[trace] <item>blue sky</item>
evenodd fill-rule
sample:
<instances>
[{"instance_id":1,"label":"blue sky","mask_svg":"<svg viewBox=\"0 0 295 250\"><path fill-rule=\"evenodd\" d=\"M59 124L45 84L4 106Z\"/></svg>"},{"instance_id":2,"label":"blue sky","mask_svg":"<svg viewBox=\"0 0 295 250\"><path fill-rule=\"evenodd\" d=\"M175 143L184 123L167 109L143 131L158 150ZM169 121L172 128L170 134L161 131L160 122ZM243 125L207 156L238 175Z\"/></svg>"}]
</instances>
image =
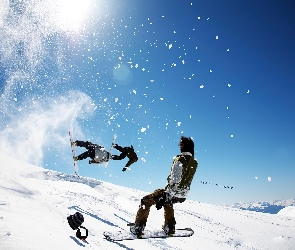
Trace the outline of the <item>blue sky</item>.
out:
<instances>
[{"instance_id":1,"label":"blue sky","mask_svg":"<svg viewBox=\"0 0 295 250\"><path fill-rule=\"evenodd\" d=\"M121 172L127 160L110 162L108 168L98 165L88 165L88 161L79 162L79 171L82 176L87 176L146 191L152 191L165 185L173 157L179 153L178 141L181 135L193 137L199 166L189 194L190 199L215 204L294 198L295 182L295 114L295 71L294 56L295 32L294 3L290 1L123 1L35 1L28 3L13 1L2 1L0 15L0 77L1 104L0 113L1 124L0 139L0 150L28 162L54 170L73 173L67 130L73 130L75 139L88 140L110 148L113 135L117 134L117 143L123 145L133 145L140 159L129 171ZM231 190L211 185L202 185L201 181L235 187ZM77 149L78 153L82 153L84 149Z\"/></svg>"}]
</instances>

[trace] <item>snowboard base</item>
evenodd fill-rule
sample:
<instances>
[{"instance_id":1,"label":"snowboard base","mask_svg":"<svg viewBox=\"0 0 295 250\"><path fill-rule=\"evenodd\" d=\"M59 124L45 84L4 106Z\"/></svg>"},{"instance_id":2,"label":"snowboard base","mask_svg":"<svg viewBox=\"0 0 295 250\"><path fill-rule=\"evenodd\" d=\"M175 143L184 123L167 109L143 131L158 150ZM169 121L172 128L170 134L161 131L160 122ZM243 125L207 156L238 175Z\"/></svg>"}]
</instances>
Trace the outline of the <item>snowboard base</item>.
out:
<instances>
[{"instance_id":1,"label":"snowboard base","mask_svg":"<svg viewBox=\"0 0 295 250\"><path fill-rule=\"evenodd\" d=\"M76 146L72 145L73 139L72 133L69 131L70 142L71 150L74 158L76 156L75 153L75 147ZM73 162L75 174L79 177L78 168L78 166L77 161L75 161Z\"/></svg>"},{"instance_id":2,"label":"snowboard base","mask_svg":"<svg viewBox=\"0 0 295 250\"><path fill-rule=\"evenodd\" d=\"M194 231L190 228L185 228L181 229L177 229L175 230L175 234L172 235L174 236L168 235L162 230L150 231L152 230L144 230L144 234L142 236L138 237L130 232L128 231L105 231L103 234L107 240L112 241L116 241L131 240L140 239L159 238L164 238L183 237L189 237L193 235Z\"/></svg>"}]
</instances>

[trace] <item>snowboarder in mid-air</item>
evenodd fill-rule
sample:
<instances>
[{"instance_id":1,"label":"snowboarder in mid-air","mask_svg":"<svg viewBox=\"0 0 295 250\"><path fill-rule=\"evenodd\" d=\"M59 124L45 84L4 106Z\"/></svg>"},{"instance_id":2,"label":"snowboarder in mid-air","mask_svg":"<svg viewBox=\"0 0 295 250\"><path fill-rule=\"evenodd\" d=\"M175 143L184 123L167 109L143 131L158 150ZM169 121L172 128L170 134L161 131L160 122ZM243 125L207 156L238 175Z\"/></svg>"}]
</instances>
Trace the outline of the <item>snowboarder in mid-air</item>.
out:
<instances>
[{"instance_id":1,"label":"snowboarder in mid-air","mask_svg":"<svg viewBox=\"0 0 295 250\"><path fill-rule=\"evenodd\" d=\"M135 163L138 159L137 154L136 154L132 145L129 147L122 147L117 144L113 144L113 147L122 153L119 155L112 155L112 159L115 160L121 160L125 158L127 156L129 159L127 163L123 169L122 168L123 173L131 164Z\"/></svg>"},{"instance_id":2,"label":"snowboarder in mid-air","mask_svg":"<svg viewBox=\"0 0 295 250\"><path fill-rule=\"evenodd\" d=\"M88 157L92 159L89 162L89 164L94 163L100 164L106 162L108 162L111 158L111 154L103 147L97 144L94 144L90 142L86 141L87 142L77 140L73 142L72 141L72 146L84 147L88 150L77 156L73 157L74 161L78 161L86 159Z\"/></svg>"},{"instance_id":3,"label":"snowboarder in mid-air","mask_svg":"<svg viewBox=\"0 0 295 250\"><path fill-rule=\"evenodd\" d=\"M83 153L77 156L73 157L74 161L78 161L83 160L89 157L90 159L89 164L94 164L92 163L101 164L107 162L112 159L115 160L121 160L125 158L126 156L130 159L129 160L125 166L122 171L126 171L127 168L132 164L138 160L138 158L133 148L133 146L122 147L117 144L115 144L111 145L122 153L119 155L112 155L103 147L97 144L94 144L90 142L86 141L87 142L77 140L73 142L72 141L72 146L84 147L88 150Z\"/></svg>"},{"instance_id":4,"label":"snowboarder in mid-air","mask_svg":"<svg viewBox=\"0 0 295 250\"><path fill-rule=\"evenodd\" d=\"M181 136L179 145L180 147L181 154L176 156L173 161L167 181L168 181L164 189L157 189L152 193L143 197L136 215L135 223L129 223L131 233L139 238L144 234L143 232L145 228L151 205L155 205L158 210L164 207L164 224L162 227L166 235L172 236L175 232L175 227L176 221L175 221L173 205L175 203L181 203L185 201L192 181L198 165L197 161L194 158L194 143L192 139L188 137Z\"/></svg>"}]
</instances>

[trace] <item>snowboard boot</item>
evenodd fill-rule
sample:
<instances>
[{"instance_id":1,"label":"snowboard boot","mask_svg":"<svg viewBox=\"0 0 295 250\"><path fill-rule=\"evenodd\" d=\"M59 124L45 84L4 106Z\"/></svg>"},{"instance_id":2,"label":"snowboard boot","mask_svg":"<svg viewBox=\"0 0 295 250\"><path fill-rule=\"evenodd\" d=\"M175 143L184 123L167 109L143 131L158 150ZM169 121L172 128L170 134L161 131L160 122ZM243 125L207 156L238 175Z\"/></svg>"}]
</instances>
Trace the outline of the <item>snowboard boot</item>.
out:
<instances>
[{"instance_id":1,"label":"snowboard boot","mask_svg":"<svg viewBox=\"0 0 295 250\"><path fill-rule=\"evenodd\" d=\"M145 233L143 233L145 226L138 226L134 223L130 223L126 225L130 227L130 232L134 235L138 237L136 238L142 238L142 235Z\"/></svg>"},{"instance_id":2,"label":"snowboard boot","mask_svg":"<svg viewBox=\"0 0 295 250\"><path fill-rule=\"evenodd\" d=\"M166 235L171 236L173 236L175 233L175 226L163 225L162 228Z\"/></svg>"}]
</instances>

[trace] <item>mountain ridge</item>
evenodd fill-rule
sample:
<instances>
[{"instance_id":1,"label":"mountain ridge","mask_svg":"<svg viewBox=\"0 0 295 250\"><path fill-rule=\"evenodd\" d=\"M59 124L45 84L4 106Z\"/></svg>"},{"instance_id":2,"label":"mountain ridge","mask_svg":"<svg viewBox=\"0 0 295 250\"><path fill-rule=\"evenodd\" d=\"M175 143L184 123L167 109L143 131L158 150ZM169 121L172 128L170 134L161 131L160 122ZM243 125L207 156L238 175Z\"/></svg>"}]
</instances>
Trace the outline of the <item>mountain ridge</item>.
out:
<instances>
[{"instance_id":1,"label":"mountain ridge","mask_svg":"<svg viewBox=\"0 0 295 250\"><path fill-rule=\"evenodd\" d=\"M265 213L276 214L281 210L286 207L291 206L295 206L295 199L291 199L293 198L289 199L286 199L270 201L262 201L246 203L235 203L229 206L229 207L252 211Z\"/></svg>"}]
</instances>

